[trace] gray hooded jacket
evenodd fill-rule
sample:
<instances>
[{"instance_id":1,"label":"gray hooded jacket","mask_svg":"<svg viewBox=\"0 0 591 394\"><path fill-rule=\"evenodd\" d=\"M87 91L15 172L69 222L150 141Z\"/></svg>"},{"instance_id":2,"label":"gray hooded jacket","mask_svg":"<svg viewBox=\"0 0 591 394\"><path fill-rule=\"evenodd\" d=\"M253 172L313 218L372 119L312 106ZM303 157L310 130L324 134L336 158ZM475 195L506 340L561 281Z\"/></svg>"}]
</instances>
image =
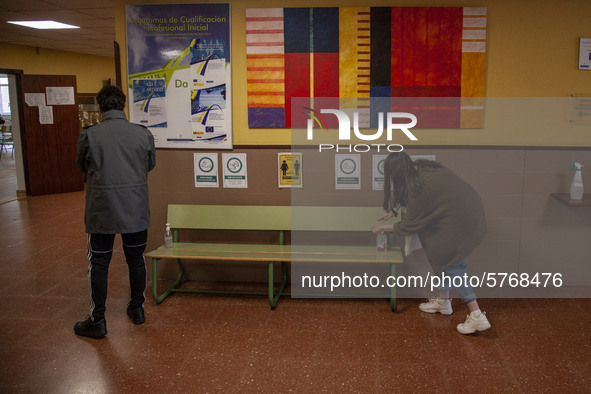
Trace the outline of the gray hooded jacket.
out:
<instances>
[{"instance_id":1,"label":"gray hooded jacket","mask_svg":"<svg viewBox=\"0 0 591 394\"><path fill-rule=\"evenodd\" d=\"M77 153L76 166L86 174L86 197L85 218L86 232L101 234L134 233L147 229L150 225L149 195L147 178L149 171L155 167L155 148L153 135L147 128L128 122L124 111L110 110L103 114L103 118L100 124L85 128L81 131L77 145Z\"/></svg>"}]
</instances>

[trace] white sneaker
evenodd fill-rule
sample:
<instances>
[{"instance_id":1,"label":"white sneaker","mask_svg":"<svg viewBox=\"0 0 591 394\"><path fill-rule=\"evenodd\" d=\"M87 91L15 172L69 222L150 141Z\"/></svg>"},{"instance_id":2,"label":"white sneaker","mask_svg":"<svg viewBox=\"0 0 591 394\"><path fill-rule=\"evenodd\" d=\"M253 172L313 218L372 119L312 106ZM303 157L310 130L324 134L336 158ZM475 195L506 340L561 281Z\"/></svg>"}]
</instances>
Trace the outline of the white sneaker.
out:
<instances>
[{"instance_id":1,"label":"white sneaker","mask_svg":"<svg viewBox=\"0 0 591 394\"><path fill-rule=\"evenodd\" d=\"M453 312L450 299L430 298L427 303L422 303L419 305L419 309L424 312L429 313L436 313L438 312L444 315L451 315Z\"/></svg>"},{"instance_id":2,"label":"white sneaker","mask_svg":"<svg viewBox=\"0 0 591 394\"><path fill-rule=\"evenodd\" d=\"M460 333L465 334L469 334L473 333L477 331L483 331L491 328L491 325L486 317L486 313L479 310L475 311L472 311L467 317L466 321L457 325L457 329Z\"/></svg>"}]
</instances>

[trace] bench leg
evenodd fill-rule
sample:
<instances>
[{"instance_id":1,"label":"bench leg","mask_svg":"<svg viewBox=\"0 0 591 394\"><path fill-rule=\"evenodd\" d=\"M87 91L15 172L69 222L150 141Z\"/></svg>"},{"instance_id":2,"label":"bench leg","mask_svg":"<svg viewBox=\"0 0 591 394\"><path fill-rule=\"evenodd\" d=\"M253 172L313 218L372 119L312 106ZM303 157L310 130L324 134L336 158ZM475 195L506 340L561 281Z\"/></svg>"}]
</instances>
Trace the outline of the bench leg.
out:
<instances>
[{"instance_id":1,"label":"bench leg","mask_svg":"<svg viewBox=\"0 0 591 394\"><path fill-rule=\"evenodd\" d=\"M275 309L278 303L279 299L283 292L285 288L287 281L287 262L281 262L281 276L282 274L281 282L278 289L277 294L274 293L274 262L269 262L268 271L269 275L268 282L268 291L269 303L272 311Z\"/></svg>"},{"instance_id":2,"label":"bench leg","mask_svg":"<svg viewBox=\"0 0 591 394\"><path fill-rule=\"evenodd\" d=\"M274 262L268 262L268 298L271 309L272 310L274 310L277 304L278 300L275 300L274 293Z\"/></svg>"},{"instance_id":3,"label":"bench leg","mask_svg":"<svg viewBox=\"0 0 591 394\"><path fill-rule=\"evenodd\" d=\"M390 305L392 312L396 312L396 288L394 284L390 289ZM396 269L395 264L390 264L390 275L391 277L395 277Z\"/></svg>"},{"instance_id":4,"label":"bench leg","mask_svg":"<svg viewBox=\"0 0 591 394\"><path fill-rule=\"evenodd\" d=\"M177 279L172 286L171 286L162 293L162 295L158 296L157 291L157 264L158 258L152 258L152 296L157 306L175 289L180 285L184 272L184 268L181 259L177 259L177 264L179 269L179 273Z\"/></svg>"}]
</instances>

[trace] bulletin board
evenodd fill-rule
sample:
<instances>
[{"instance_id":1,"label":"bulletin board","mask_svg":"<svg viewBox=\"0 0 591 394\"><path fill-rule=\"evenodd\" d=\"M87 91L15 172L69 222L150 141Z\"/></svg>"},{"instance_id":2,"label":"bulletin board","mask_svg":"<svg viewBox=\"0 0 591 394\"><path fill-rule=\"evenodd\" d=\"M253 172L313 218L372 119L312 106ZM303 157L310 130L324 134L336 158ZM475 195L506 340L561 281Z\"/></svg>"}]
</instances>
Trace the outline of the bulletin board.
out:
<instances>
[{"instance_id":1,"label":"bulletin board","mask_svg":"<svg viewBox=\"0 0 591 394\"><path fill-rule=\"evenodd\" d=\"M131 121L148 127L154 136L156 148L217 149L232 149L232 120L230 30L230 4L168 4L126 5L126 20L129 112Z\"/></svg>"}]
</instances>

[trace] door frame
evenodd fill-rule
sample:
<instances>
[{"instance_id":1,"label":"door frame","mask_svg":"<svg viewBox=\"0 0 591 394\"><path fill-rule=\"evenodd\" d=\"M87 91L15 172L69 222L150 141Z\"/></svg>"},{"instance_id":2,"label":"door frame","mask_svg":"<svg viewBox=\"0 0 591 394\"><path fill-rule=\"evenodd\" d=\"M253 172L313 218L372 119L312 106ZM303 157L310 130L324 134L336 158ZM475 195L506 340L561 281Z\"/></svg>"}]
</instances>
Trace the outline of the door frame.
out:
<instances>
[{"instance_id":1,"label":"door frame","mask_svg":"<svg viewBox=\"0 0 591 394\"><path fill-rule=\"evenodd\" d=\"M0 74L5 74L14 76L15 80L14 87L14 93L9 79L9 88L11 100L11 118L14 124L15 115L18 121L18 128L13 130L14 145L13 146L16 170L17 182L17 193L16 197L24 197L29 195L29 179L26 156L26 143L23 131L24 126L23 99L21 83L21 77L24 73L22 69L12 69L0 68ZM14 111L16 105L16 115ZM20 189L24 185L24 190ZM16 102L12 99L16 98Z\"/></svg>"}]
</instances>

